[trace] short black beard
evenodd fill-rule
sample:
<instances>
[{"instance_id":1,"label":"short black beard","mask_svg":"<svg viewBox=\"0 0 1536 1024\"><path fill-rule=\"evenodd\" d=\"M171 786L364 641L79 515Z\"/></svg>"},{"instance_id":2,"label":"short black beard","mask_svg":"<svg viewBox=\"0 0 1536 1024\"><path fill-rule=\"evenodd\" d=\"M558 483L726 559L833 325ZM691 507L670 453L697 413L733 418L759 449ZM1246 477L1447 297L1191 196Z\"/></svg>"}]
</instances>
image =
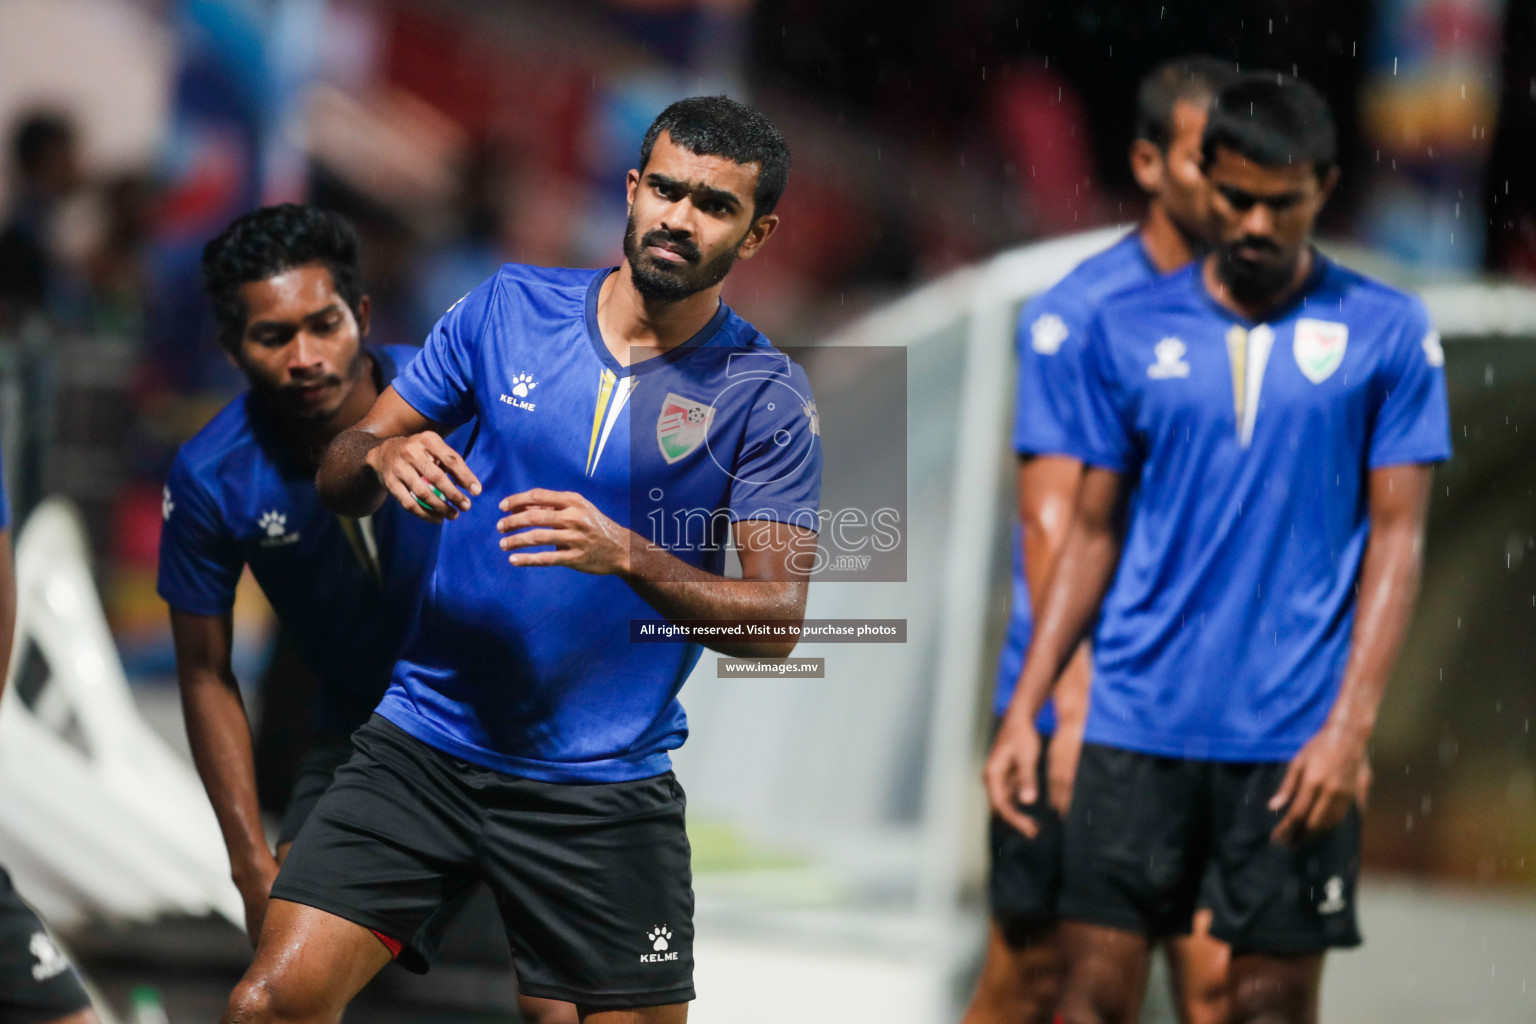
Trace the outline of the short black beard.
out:
<instances>
[{"instance_id":1,"label":"short black beard","mask_svg":"<svg viewBox=\"0 0 1536 1024\"><path fill-rule=\"evenodd\" d=\"M1235 256L1234 247L1222 246L1219 251L1217 268L1219 277L1237 301L1248 306L1260 306L1277 296L1293 281L1296 270L1296 260L1285 263L1269 263L1248 260Z\"/></svg>"},{"instance_id":2,"label":"short black beard","mask_svg":"<svg viewBox=\"0 0 1536 1024\"><path fill-rule=\"evenodd\" d=\"M698 264L697 257L692 257L687 264L676 269L663 269L643 250L651 244L667 244L683 248L685 257L698 250L689 238L679 238L668 231L654 230L638 240L633 216L627 222L623 243L624 254L631 270L636 289L647 300L665 303L675 303L714 286L723 280L733 267L741 239L708 262Z\"/></svg>"}]
</instances>

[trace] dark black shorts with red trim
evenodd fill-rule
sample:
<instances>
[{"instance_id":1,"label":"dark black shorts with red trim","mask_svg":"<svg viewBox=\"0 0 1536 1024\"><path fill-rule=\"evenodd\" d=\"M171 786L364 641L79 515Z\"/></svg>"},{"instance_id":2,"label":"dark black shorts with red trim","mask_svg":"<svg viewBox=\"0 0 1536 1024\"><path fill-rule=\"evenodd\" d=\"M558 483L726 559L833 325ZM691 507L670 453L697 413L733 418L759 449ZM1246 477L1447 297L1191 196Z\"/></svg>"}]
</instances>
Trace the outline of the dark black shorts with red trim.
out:
<instances>
[{"instance_id":1,"label":"dark black shorts with red trim","mask_svg":"<svg viewBox=\"0 0 1536 1024\"><path fill-rule=\"evenodd\" d=\"M353 736L355 750L300 831L272 890L273 897L312 906L361 925L402 944L401 965L424 972L431 951L421 949L424 938L440 931L441 916L456 914L482 882L494 894L505 927L521 992L600 1010L674 1004L693 999L693 898L683 792L672 773L627 783L563 785L510 776L450 756L416 739L377 715Z\"/></svg>"}]
</instances>

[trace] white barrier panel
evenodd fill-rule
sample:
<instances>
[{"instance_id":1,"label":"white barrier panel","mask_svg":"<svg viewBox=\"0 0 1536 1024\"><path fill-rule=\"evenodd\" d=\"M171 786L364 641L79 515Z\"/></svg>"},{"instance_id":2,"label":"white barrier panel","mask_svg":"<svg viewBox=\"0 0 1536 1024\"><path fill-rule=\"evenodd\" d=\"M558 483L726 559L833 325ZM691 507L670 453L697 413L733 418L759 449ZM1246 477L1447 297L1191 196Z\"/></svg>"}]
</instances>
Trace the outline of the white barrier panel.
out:
<instances>
[{"instance_id":1,"label":"white barrier panel","mask_svg":"<svg viewBox=\"0 0 1536 1024\"><path fill-rule=\"evenodd\" d=\"M88 568L85 540L77 515L66 502L49 499L31 514L16 543L18 614L15 644L0 716L0 859L11 872L19 889L56 927L67 928L86 920L145 921L166 914L218 914L243 927L243 906L230 878L227 859L214 815L191 765L166 746L137 713ZM16 676L30 648L35 649L48 673L30 706L16 693Z\"/></svg>"}]
</instances>

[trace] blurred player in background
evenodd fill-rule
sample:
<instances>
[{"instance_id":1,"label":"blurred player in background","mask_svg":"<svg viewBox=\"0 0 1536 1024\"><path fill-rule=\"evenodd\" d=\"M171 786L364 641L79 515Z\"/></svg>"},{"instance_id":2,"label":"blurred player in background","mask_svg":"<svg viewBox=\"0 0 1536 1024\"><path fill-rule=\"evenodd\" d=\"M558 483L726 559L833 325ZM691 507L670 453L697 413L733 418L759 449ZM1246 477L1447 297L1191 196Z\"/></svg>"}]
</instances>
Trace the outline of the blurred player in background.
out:
<instances>
[{"instance_id":1,"label":"blurred player in background","mask_svg":"<svg viewBox=\"0 0 1536 1024\"><path fill-rule=\"evenodd\" d=\"M0 1024L100 1024L90 999L73 965L54 941L35 912L19 896L8 873L0 867ZM6 685L14 645L17 597L10 525L10 507L4 483L4 469L0 466L0 690Z\"/></svg>"},{"instance_id":2,"label":"blurred player in background","mask_svg":"<svg viewBox=\"0 0 1536 1024\"><path fill-rule=\"evenodd\" d=\"M1201 141L1218 248L1194 267L1106 300L1090 324L1078 454L1087 466L1066 540L1046 591L1018 693L997 736L987 771L990 802L1001 815L1035 799L1040 740L1033 719L1096 613L1093 696L1064 841L1061 942L1068 966L1061 1011L1068 1023L1134 1021L1142 1004L1150 941L1187 930L1208 871L1213 935L1231 945L1231 1021L1313 1022L1325 950L1358 944L1356 896L1366 744L1417 593L1432 464L1449 456L1448 415L1440 343L1420 301L1332 263L1310 246L1312 226L1338 179L1333 118L1319 94L1302 82L1266 73L1245 76L1220 92Z\"/></svg>"},{"instance_id":3,"label":"blurred player in background","mask_svg":"<svg viewBox=\"0 0 1536 1024\"><path fill-rule=\"evenodd\" d=\"M195 762L220 822L253 944L259 936L273 880L291 844L338 768L351 755L350 734L364 722L383 695L405 637L415 625L423 587L436 557L439 530L393 505L361 518L340 517L321 505L313 481L320 454L331 438L357 423L419 349L405 346L366 347L370 305L360 280L358 242L349 224L334 213L289 204L259 210L235 222L205 248L202 275L218 319L220 341L251 385L179 451L165 489L158 589L169 604L186 724ZM320 681L309 746L272 851L260 819L250 727L231 664L235 586L248 565L296 648ZM442 937L446 916L412 942L404 964L424 971ZM572 1006L524 998L524 1016L537 1021L576 1020Z\"/></svg>"},{"instance_id":4,"label":"blurred player in background","mask_svg":"<svg viewBox=\"0 0 1536 1024\"><path fill-rule=\"evenodd\" d=\"M1015 537L1011 617L997 672L993 714L1001 720L1013 695L1031 635L1031 607L1039 602L1066 531L1082 469L1075 447L1077 393L1084 381L1083 354L1090 316L1105 297L1183 267L1207 249L1211 230L1208 191L1201 169L1200 145L1211 100L1235 75L1230 63L1194 55L1163 64L1144 77L1137 95L1136 136L1129 152L1132 172L1150 200L1142 224L1108 250L1083 262L1059 283L1027 304L1020 316L1017 348L1019 365L1012 446L1019 459L1017 485L1020 525ZM1052 941L1060 876L1061 816L1068 807L1088 704L1089 656L1085 644L1068 666L1037 721L1041 735L1049 738L1040 770L1040 800L1018 810L1036 822L1040 833L1031 839L999 815L991 819L989 895L992 913L986 960L965 1024L1015 1024L1052 1019L1059 987L1059 957ZM1225 1019L1226 947L1208 937L1209 913L1201 910L1193 935L1170 942L1178 1004L1185 1024L1218 1024Z\"/></svg>"},{"instance_id":5,"label":"blurred player in background","mask_svg":"<svg viewBox=\"0 0 1536 1024\"><path fill-rule=\"evenodd\" d=\"M724 276L771 237L790 162L785 140L763 114L723 97L695 97L670 105L649 128L628 185L629 210L622 265L593 271L507 265L443 316L420 355L357 425L331 443L317 480L323 498L344 514L365 515L389 501L444 527L420 621L375 717L356 734L357 755L340 770L281 869L255 961L231 997L227 1022L329 1022L445 901L481 879L498 895L523 991L574 1002L583 1020L605 1024L684 1021L693 992L693 896L683 797L667 756L687 736L678 691L701 652L697 645L633 642L630 625L702 618L732 624L803 618L820 490L819 420L803 373L719 299ZM744 636L711 645L730 654L783 658L795 642ZM441 433L478 416L482 431L467 460L442 441ZM652 532L681 518L710 524L695 544ZM744 578L723 577L727 542L737 548Z\"/></svg>"}]
</instances>

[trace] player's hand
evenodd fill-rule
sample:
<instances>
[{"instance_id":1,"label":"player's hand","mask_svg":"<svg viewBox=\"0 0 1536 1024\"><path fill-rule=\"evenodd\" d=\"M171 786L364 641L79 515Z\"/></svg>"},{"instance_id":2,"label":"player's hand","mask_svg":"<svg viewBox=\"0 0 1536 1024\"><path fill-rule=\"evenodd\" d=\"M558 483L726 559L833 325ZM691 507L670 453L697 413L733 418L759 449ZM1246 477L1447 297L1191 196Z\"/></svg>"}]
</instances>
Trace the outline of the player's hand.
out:
<instances>
[{"instance_id":1,"label":"player's hand","mask_svg":"<svg viewBox=\"0 0 1536 1024\"><path fill-rule=\"evenodd\" d=\"M1048 800L1053 809L1064 819L1069 811L1077 767L1083 740L1083 721L1069 724L1060 721L1046 752Z\"/></svg>"},{"instance_id":2,"label":"player's hand","mask_svg":"<svg viewBox=\"0 0 1536 1024\"><path fill-rule=\"evenodd\" d=\"M509 563L518 566L564 566L592 574L616 574L629 572L631 548L635 535L609 518L580 494L537 488L504 498L498 507L506 514L497 524L501 549L509 552ZM553 551L528 552L522 549L553 545Z\"/></svg>"},{"instance_id":3,"label":"player's hand","mask_svg":"<svg viewBox=\"0 0 1536 1024\"><path fill-rule=\"evenodd\" d=\"M267 856L264 861L237 874L235 883L244 903L245 917L248 936L253 948L257 946L270 900L271 889L278 872L278 865L273 857Z\"/></svg>"},{"instance_id":4,"label":"player's hand","mask_svg":"<svg viewBox=\"0 0 1536 1024\"><path fill-rule=\"evenodd\" d=\"M1361 783L1369 784L1369 768L1361 769L1366 760L1364 740L1339 728L1325 725L1293 758L1279 788L1269 803L1270 811L1285 812L1271 835L1276 843L1295 843L1318 835L1340 824L1344 819L1351 804L1362 798Z\"/></svg>"},{"instance_id":5,"label":"player's hand","mask_svg":"<svg viewBox=\"0 0 1536 1024\"><path fill-rule=\"evenodd\" d=\"M389 438L367 451L366 462L393 497L405 508L420 518L433 523L456 518L460 512L470 508L470 500L464 492L478 496L481 492L481 484L460 455L435 432L426 431L409 436Z\"/></svg>"},{"instance_id":6,"label":"player's hand","mask_svg":"<svg viewBox=\"0 0 1536 1024\"><path fill-rule=\"evenodd\" d=\"M1013 716L1007 716L997 734L983 772L989 803L994 813L1017 830L1032 839L1039 835L1039 826L1034 818L1022 810L1021 805L1033 804L1039 797L1037 779L1041 740L1033 722L1021 714L1020 721L1013 721Z\"/></svg>"}]
</instances>

